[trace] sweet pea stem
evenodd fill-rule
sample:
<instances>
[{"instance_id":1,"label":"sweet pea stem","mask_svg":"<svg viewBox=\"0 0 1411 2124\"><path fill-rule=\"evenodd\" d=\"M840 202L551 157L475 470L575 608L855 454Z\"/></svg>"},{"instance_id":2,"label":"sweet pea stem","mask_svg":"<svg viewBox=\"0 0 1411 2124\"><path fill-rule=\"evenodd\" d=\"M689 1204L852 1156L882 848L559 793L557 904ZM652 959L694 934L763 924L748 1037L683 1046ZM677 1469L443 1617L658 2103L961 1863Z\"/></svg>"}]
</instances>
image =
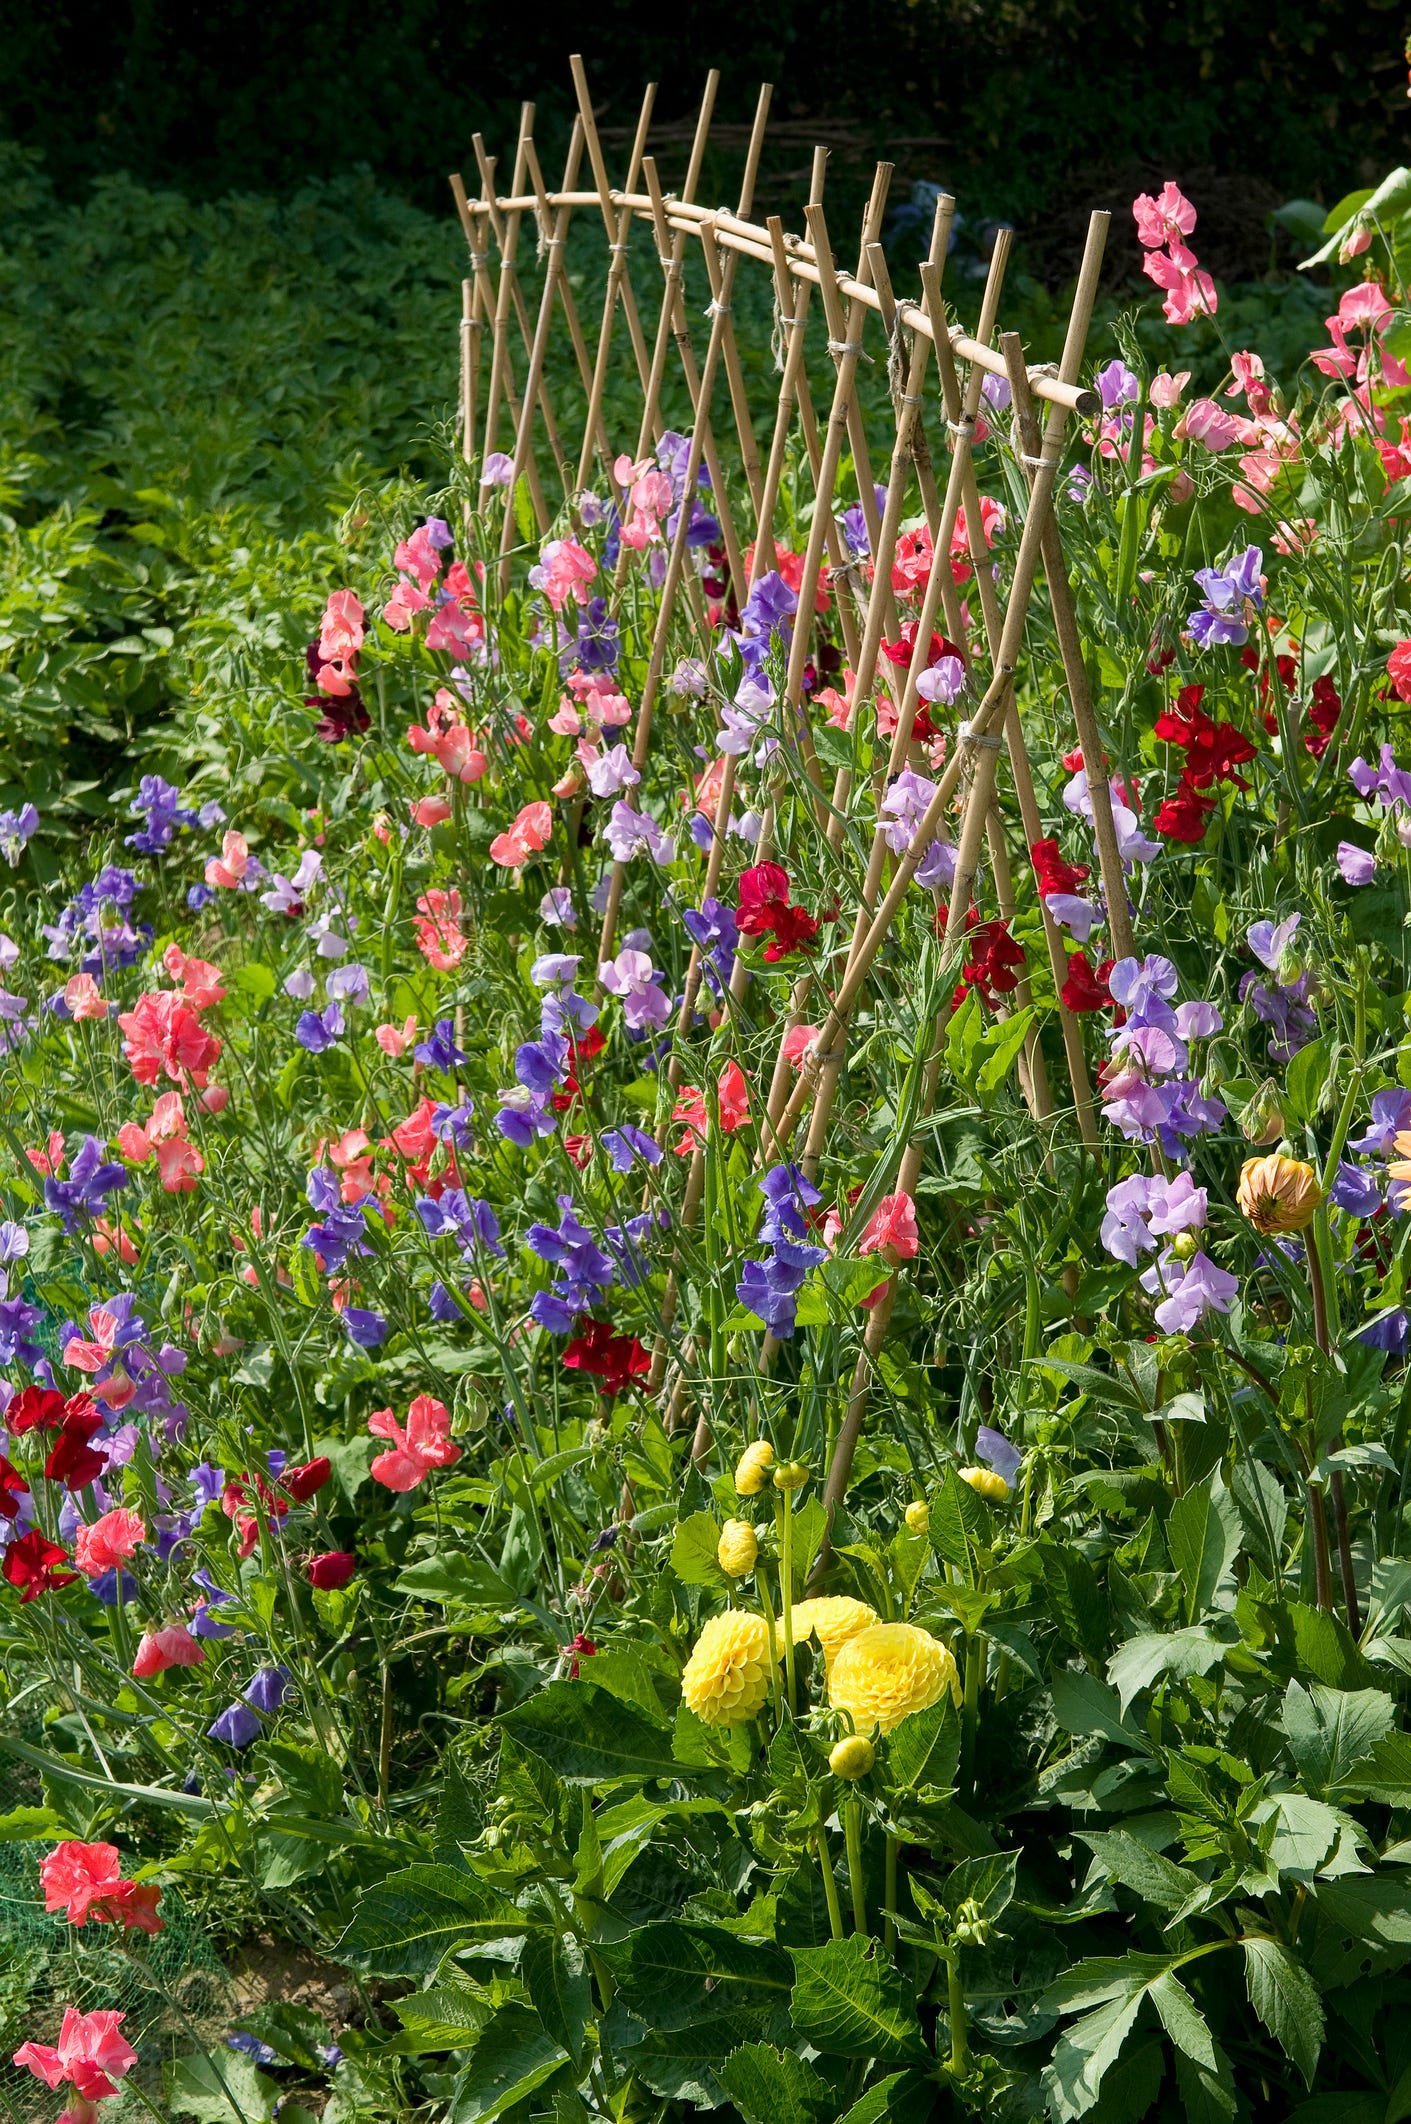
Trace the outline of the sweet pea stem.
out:
<instances>
[{"instance_id":1,"label":"sweet pea stem","mask_svg":"<svg viewBox=\"0 0 1411 2124\"><path fill-rule=\"evenodd\" d=\"M784 1650L787 1706L791 1716L795 1709L795 1660L792 1621L792 1490L782 1491L779 1525L780 1537L780 1577L781 1609L785 1641Z\"/></svg>"}]
</instances>

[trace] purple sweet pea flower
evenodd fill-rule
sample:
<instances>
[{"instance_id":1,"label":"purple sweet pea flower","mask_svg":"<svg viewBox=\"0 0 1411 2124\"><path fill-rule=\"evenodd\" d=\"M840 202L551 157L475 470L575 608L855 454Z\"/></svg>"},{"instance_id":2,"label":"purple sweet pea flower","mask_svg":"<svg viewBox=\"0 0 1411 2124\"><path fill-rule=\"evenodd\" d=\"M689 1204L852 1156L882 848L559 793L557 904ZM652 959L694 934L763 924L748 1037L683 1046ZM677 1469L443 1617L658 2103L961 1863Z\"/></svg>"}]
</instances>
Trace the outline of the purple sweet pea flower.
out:
<instances>
[{"instance_id":1,"label":"purple sweet pea flower","mask_svg":"<svg viewBox=\"0 0 1411 2124\"><path fill-rule=\"evenodd\" d=\"M343 1327L350 1340L359 1347L366 1349L378 1347L386 1338L388 1331L388 1321L373 1311L346 1305L341 1314Z\"/></svg>"},{"instance_id":2,"label":"purple sweet pea flower","mask_svg":"<svg viewBox=\"0 0 1411 2124\"><path fill-rule=\"evenodd\" d=\"M1184 1264L1167 1252L1140 1279L1147 1292L1166 1294L1155 1310L1155 1322L1166 1334L1187 1333L1210 1311L1228 1313L1238 1291L1238 1278L1221 1270L1201 1250Z\"/></svg>"},{"instance_id":3,"label":"purple sweet pea flower","mask_svg":"<svg viewBox=\"0 0 1411 2124\"><path fill-rule=\"evenodd\" d=\"M982 1425L977 1429L975 1443L976 1457L996 1473L1012 1488L1024 1456L1003 1433L989 1426Z\"/></svg>"},{"instance_id":4,"label":"purple sweet pea flower","mask_svg":"<svg viewBox=\"0 0 1411 2124\"><path fill-rule=\"evenodd\" d=\"M288 1690L292 1677L283 1665L258 1669L243 1692L246 1702L261 1713L271 1714L279 1708Z\"/></svg>"},{"instance_id":5,"label":"purple sweet pea flower","mask_svg":"<svg viewBox=\"0 0 1411 2124\"><path fill-rule=\"evenodd\" d=\"M1378 1179L1364 1168L1342 1159L1329 1194L1334 1205L1359 1218L1369 1218L1383 1207L1382 1187Z\"/></svg>"},{"instance_id":6,"label":"purple sweet pea flower","mask_svg":"<svg viewBox=\"0 0 1411 2124\"><path fill-rule=\"evenodd\" d=\"M261 1730L260 1719L254 1710L238 1702L228 1706L207 1729L207 1736L236 1749L243 1749L256 1739Z\"/></svg>"},{"instance_id":7,"label":"purple sweet pea flower","mask_svg":"<svg viewBox=\"0 0 1411 2124\"><path fill-rule=\"evenodd\" d=\"M1392 745L1386 742L1381 747L1378 767L1374 769L1360 755L1348 770L1351 782L1359 795L1370 802L1374 795L1383 811L1399 806L1411 806L1411 774L1397 766Z\"/></svg>"},{"instance_id":8,"label":"purple sweet pea flower","mask_svg":"<svg viewBox=\"0 0 1411 2124\"><path fill-rule=\"evenodd\" d=\"M1369 883L1377 870L1377 859L1373 853L1345 840L1339 842L1336 852L1337 865L1341 876L1346 884L1360 887Z\"/></svg>"},{"instance_id":9,"label":"purple sweet pea flower","mask_svg":"<svg viewBox=\"0 0 1411 2124\"><path fill-rule=\"evenodd\" d=\"M620 742L595 758L588 765L588 782L593 795L600 798L619 795L625 790L637 786L642 778L633 764L625 745Z\"/></svg>"},{"instance_id":10,"label":"purple sweet pea flower","mask_svg":"<svg viewBox=\"0 0 1411 2124\"><path fill-rule=\"evenodd\" d=\"M644 848L658 867L667 867L675 861L675 845L651 816L636 810L620 798L613 806L605 832L605 839L615 861L626 863Z\"/></svg>"},{"instance_id":11,"label":"purple sweet pea flower","mask_svg":"<svg viewBox=\"0 0 1411 2124\"><path fill-rule=\"evenodd\" d=\"M325 1052L345 1030L345 1021L340 1005L335 1001L329 1003L322 1013L307 1011L300 1015L295 1028L295 1038L306 1051L315 1055Z\"/></svg>"},{"instance_id":12,"label":"purple sweet pea flower","mask_svg":"<svg viewBox=\"0 0 1411 2124\"><path fill-rule=\"evenodd\" d=\"M607 1152L614 1171L625 1174L631 1167L635 1157L639 1157L649 1166L654 1167L662 1161L663 1152L653 1138L631 1124L625 1124L619 1128L605 1131L601 1139L602 1148Z\"/></svg>"},{"instance_id":13,"label":"purple sweet pea flower","mask_svg":"<svg viewBox=\"0 0 1411 2124\"><path fill-rule=\"evenodd\" d=\"M417 1045L414 1051L416 1060L427 1066L447 1073L467 1063L469 1056L455 1044L453 1019L445 1018L436 1021L433 1033Z\"/></svg>"},{"instance_id":14,"label":"purple sweet pea flower","mask_svg":"<svg viewBox=\"0 0 1411 2124\"><path fill-rule=\"evenodd\" d=\"M540 920L548 927L560 926L572 930L577 928L577 916L574 908L571 888L565 886L550 888L541 901L538 912Z\"/></svg>"},{"instance_id":15,"label":"purple sweet pea flower","mask_svg":"<svg viewBox=\"0 0 1411 2124\"><path fill-rule=\"evenodd\" d=\"M1114 359L1095 375L1094 380L1105 410L1110 411L1123 404L1139 399L1141 386L1138 377L1119 359Z\"/></svg>"},{"instance_id":16,"label":"purple sweet pea flower","mask_svg":"<svg viewBox=\"0 0 1411 2124\"><path fill-rule=\"evenodd\" d=\"M8 810L0 814L0 853L11 867L17 866L27 844L39 827L40 815L33 802L26 802L18 811Z\"/></svg>"},{"instance_id":17,"label":"purple sweet pea flower","mask_svg":"<svg viewBox=\"0 0 1411 2124\"><path fill-rule=\"evenodd\" d=\"M603 988L622 999L626 1023L632 1031L661 1030L667 1023L671 1013L671 998L658 984L650 955L641 951L625 949L612 961L602 962L599 967L599 981Z\"/></svg>"},{"instance_id":18,"label":"purple sweet pea flower","mask_svg":"<svg viewBox=\"0 0 1411 2124\"><path fill-rule=\"evenodd\" d=\"M1397 1134L1411 1129L1411 1090L1391 1086L1374 1094L1371 1101L1370 1126L1362 1136L1351 1140L1347 1148L1368 1156L1390 1157L1394 1149L1394 1140Z\"/></svg>"}]
</instances>

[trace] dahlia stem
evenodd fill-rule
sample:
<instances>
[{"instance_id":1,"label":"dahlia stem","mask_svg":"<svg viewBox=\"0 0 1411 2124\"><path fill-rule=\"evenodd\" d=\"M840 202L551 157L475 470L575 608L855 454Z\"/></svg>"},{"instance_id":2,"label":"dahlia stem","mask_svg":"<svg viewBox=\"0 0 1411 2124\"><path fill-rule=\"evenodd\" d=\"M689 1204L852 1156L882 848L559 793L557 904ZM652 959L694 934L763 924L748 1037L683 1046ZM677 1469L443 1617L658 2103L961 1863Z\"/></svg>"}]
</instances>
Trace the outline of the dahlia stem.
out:
<instances>
[{"instance_id":1,"label":"dahlia stem","mask_svg":"<svg viewBox=\"0 0 1411 2124\"><path fill-rule=\"evenodd\" d=\"M786 1489L780 1493L780 1578L781 1608L785 1641L784 1650L787 1706L791 1716L795 1709L795 1660L792 1619L792 1490Z\"/></svg>"},{"instance_id":2,"label":"dahlia stem","mask_svg":"<svg viewBox=\"0 0 1411 2124\"><path fill-rule=\"evenodd\" d=\"M761 1560L757 1576L757 1585L766 1626L769 1657L769 1690L776 1728L782 1722L778 1681L778 1649L773 1606L766 1574Z\"/></svg>"},{"instance_id":3,"label":"dahlia stem","mask_svg":"<svg viewBox=\"0 0 1411 2124\"><path fill-rule=\"evenodd\" d=\"M885 1907L883 1940L885 1948L889 1951L895 1947L895 1914L898 1896L898 1868L899 1840L893 1833L887 1832L885 1838L885 1870L884 1897Z\"/></svg>"},{"instance_id":4,"label":"dahlia stem","mask_svg":"<svg viewBox=\"0 0 1411 2124\"><path fill-rule=\"evenodd\" d=\"M838 1941L846 1936L837 1885L828 1845L825 1813L821 1788L816 1794L816 1816L815 1843L824 1891L832 1937Z\"/></svg>"},{"instance_id":5,"label":"dahlia stem","mask_svg":"<svg viewBox=\"0 0 1411 2124\"><path fill-rule=\"evenodd\" d=\"M947 1962L948 2012L951 2032L950 2071L959 2078L965 2078L970 2070L967 2017L963 1987L960 1974L958 1948L953 1948Z\"/></svg>"},{"instance_id":6,"label":"dahlia stem","mask_svg":"<svg viewBox=\"0 0 1411 2124\"><path fill-rule=\"evenodd\" d=\"M981 1683L987 1662L988 1641L980 1632L967 1638L961 1734L960 1787L967 1805L973 1804L975 1759Z\"/></svg>"},{"instance_id":7,"label":"dahlia stem","mask_svg":"<svg viewBox=\"0 0 1411 2124\"><path fill-rule=\"evenodd\" d=\"M1332 1338L1329 1331L1328 1283L1324 1273L1324 1248L1327 1243L1327 1211L1321 1208L1306 1236L1305 1251L1314 1316L1315 1339L1322 1352L1332 1355ZM1351 1546L1345 1490L1340 1468L1331 1470L1330 1486L1342 1589L1348 1626L1354 1637L1360 1636L1361 1623ZM1322 1545L1325 1553L1328 1545L1326 1510L1319 1495L1319 1516L1322 1522ZM1331 1585L1326 1605L1331 1606Z\"/></svg>"},{"instance_id":8,"label":"dahlia stem","mask_svg":"<svg viewBox=\"0 0 1411 2124\"><path fill-rule=\"evenodd\" d=\"M867 1928L861 1835L861 1801L855 1790L849 1790L845 1795L842 1808L853 1920L855 1932L866 1934Z\"/></svg>"}]
</instances>

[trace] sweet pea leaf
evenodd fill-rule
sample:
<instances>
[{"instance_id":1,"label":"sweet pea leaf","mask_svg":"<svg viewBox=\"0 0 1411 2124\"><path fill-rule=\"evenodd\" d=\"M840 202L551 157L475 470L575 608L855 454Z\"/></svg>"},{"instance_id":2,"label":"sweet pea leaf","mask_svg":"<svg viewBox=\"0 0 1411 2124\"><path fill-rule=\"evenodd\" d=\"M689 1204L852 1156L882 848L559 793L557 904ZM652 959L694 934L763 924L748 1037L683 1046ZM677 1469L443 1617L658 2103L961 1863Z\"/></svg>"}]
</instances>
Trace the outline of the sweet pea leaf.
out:
<instances>
[{"instance_id":1,"label":"sweet pea leaf","mask_svg":"<svg viewBox=\"0 0 1411 2124\"><path fill-rule=\"evenodd\" d=\"M876 1943L857 1934L817 1949L791 1950L796 1974L790 2012L797 2031L825 2055L903 2062L925 2056L925 2047L915 2009L914 1995L891 1962L873 1951Z\"/></svg>"}]
</instances>

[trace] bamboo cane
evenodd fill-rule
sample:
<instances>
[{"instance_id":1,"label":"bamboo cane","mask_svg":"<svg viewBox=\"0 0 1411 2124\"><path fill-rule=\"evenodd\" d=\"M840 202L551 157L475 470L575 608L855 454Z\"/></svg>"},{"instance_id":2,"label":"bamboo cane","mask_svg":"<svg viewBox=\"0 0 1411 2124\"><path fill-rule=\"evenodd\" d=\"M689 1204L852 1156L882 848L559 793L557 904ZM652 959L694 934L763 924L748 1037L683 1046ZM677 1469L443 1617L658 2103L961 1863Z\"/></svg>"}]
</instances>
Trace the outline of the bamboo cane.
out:
<instances>
[{"instance_id":1,"label":"bamboo cane","mask_svg":"<svg viewBox=\"0 0 1411 2124\"><path fill-rule=\"evenodd\" d=\"M588 409L576 483L580 491L588 484L594 448L600 452L606 474L611 477L613 456L603 423L603 403L609 370L613 328L623 280L626 273L632 215L631 208L618 208L609 246L609 268L594 365L588 388ZM656 89L653 83L645 93L629 170L628 191L642 166ZM719 76L710 73L697 131L701 150Z\"/></svg>"},{"instance_id":2,"label":"bamboo cane","mask_svg":"<svg viewBox=\"0 0 1411 2124\"><path fill-rule=\"evenodd\" d=\"M490 223L491 206L484 197L476 203L468 200L460 174L454 172L449 180L468 247L475 292L473 326L478 338L488 320L492 330L492 373L497 359L497 345L493 329L496 300L489 281L488 256L480 222ZM507 348L500 351L505 401L517 426L522 406L515 390ZM546 501L538 484L538 473L531 460L529 478L537 521L546 525L549 519ZM493 158L486 158L486 168L482 176L482 189L493 192ZM483 444L480 453L482 466L487 452ZM474 455L473 440L467 456Z\"/></svg>"}]
</instances>

